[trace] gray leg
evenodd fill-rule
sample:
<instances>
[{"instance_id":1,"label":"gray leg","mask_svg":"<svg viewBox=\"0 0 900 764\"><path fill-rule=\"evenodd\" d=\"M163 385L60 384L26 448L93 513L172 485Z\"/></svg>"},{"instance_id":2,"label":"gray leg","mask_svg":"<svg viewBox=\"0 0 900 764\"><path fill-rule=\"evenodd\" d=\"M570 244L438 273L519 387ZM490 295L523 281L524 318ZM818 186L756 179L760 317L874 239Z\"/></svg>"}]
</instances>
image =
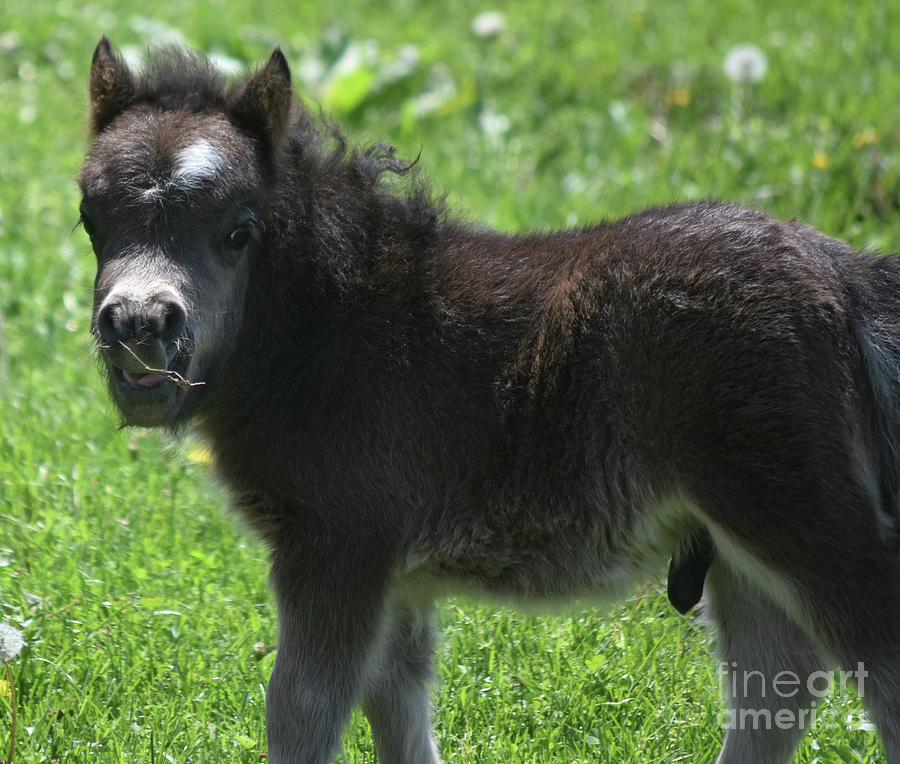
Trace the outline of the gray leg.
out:
<instances>
[{"instance_id":1,"label":"gray leg","mask_svg":"<svg viewBox=\"0 0 900 764\"><path fill-rule=\"evenodd\" d=\"M341 732L362 690L366 668L379 643L384 621L390 563L366 544L355 545L349 534L333 539L305 528L294 540L287 531L279 536L279 547L274 551L271 580L275 592L279 619L279 643L276 661L266 694L266 727L269 764L326 764L339 748Z\"/></svg>"},{"instance_id":2,"label":"gray leg","mask_svg":"<svg viewBox=\"0 0 900 764\"><path fill-rule=\"evenodd\" d=\"M438 754L431 730L429 685L432 681L432 657L434 644L433 609L431 603L420 605L398 602L392 607L380 654L370 667L363 698L363 709L370 722L380 764L439 764Z\"/></svg>"},{"instance_id":3,"label":"gray leg","mask_svg":"<svg viewBox=\"0 0 900 764\"><path fill-rule=\"evenodd\" d=\"M791 583L802 609L803 619L816 639L835 660L845 681L855 682L861 698L878 730L889 764L900 764L900 559L894 546L873 536L857 541L848 529L835 535L845 543L832 554L789 572Z\"/></svg>"},{"instance_id":4,"label":"gray leg","mask_svg":"<svg viewBox=\"0 0 900 764\"><path fill-rule=\"evenodd\" d=\"M826 668L821 649L807 637L788 615L738 574L734 573L718 560L709 571L706 589L709 601L709 611L717 627L720 667L729 708L725 717L726 737L717 764L778 764L789 762L794 751L813 720L817 698L807 690L807 677Z\"/></svg>"},{"instance_id":5,"label":"gray leg","mask_svg":"<svg viewBox=\"0 0 900 764\"><path fill-rule=\"evenodd\" d=\"M862 544L849 529L830 529L832 536L816 546L826 550L836 537L845 542L831 554L785 556L783 569L769 584L785 583L781 595L793 602L798 621L794 620L739 574L731 574L720 562L711 569L709 580L713 614L722 635L722 657L728 670L735 661L738 679L743 680L744 671L761 671L769 698L753 697L755 682L740 682L731 715L744 713L744 724L739 715L734 721L742 729L728 730L720 762L780 762L789 760L791 751L809 725L785 724L789 729L778 729L776 712L785 708L795 722L815 698L805 689L812 673L837 665L842 681L855 683L881 738L889 764L900 764L900 563L895 552L873 535ZM799 679L795 696L786 698L770 691L778 671L789 671ZM769 711L772 721L769 729L753 729L754 715L751 711ZM821 689L826 683L824 675L814 682ZM862 535L866 527L856 527L857 534ZM757 714L760 728L765 714Z\"/></svg>"},{"instance_id":6,"label":"gray leg","mask_svg":"<svg viewBox=\"0 0 900 764\"><path fill-rule=\"evenodd\" d=\"M807 435L799 432L797 441L781 438L789 446L774 453L742 454L743 462L770 465L772 470L742 471L729 464L715 476L721 481L709 492L709 529L715 543L717 563L709 573L714 615L723 633L723 660L738 662L740 670L761 670L768 677L767 690L779 670L793 671L801 681L795 697L770 699L779 706L797 714L812 701L802 690L811 674L823 668L814 648L842 673L836 676L852 682L859 671L858 689L882 740L889 764L900 764L900 557L891 506L882 506L878 482L852 458L861 452L857 444L800 447ZM785 761L799 738L799 730L787 729L767 733L742 730L727 733L722 762ZM727 575L724 563L747 576ZM765 708L765 698L749 700Z\"/></svg>"},{"instance_id":7,"label":"gray leg","mask_svg":"<svg viewBox=\"0 0 900 764\"><path fill-rule=\"evenodd\" d=\"M863 703L876 726L883 745L888 764L900 764L900 562L892 551L885 555L873 545L863 570L846 571L845 580L854 583L832 585L829 589L819 586L809 615L823 644L837 657L841 668L851 674Z\"/></svg>"},{"instance_id":8,"label":"gray leg","mask_svg":"<svg viewBox=\"0 0 900 764\"><path fill-rule=\"evenodd\" d=\"M860 682L860 691L864 703L879 732L888 764L900 764L900 657L896 655L885 656L885 662L879 666L872 662L862 663L868 675Z\"/></svg>"}]
</instances>

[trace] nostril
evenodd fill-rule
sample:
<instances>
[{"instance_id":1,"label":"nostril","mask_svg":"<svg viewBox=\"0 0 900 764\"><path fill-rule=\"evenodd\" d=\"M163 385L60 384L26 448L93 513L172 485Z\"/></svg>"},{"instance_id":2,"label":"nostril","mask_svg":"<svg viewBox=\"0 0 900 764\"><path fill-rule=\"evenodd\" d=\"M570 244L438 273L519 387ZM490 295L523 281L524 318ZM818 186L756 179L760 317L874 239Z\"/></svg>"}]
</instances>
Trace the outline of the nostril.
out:
<instances>
[{"instance_id":1,"label":"nostril","mask_svg":"<svg viewBox=\"0 0 900 764\"><path fill-rule=\"evenodd\" d=\"M186 323L186 310L180 302L173 299L160 299L156 304L150 322L153 333L161 339L170 340L180 335L184 330Z\"/></svg>"},{"instance_id":2,"label":"nostril","mask_svg":"<svg viewBox=\"0 0 900 764\"><path fill-rule=\"evenodd\" d=\"M110 301L101 306L96 321L97 330L102 340L107 344L111 346L117 345L121 340L126 339L129 333L125 324L125 307L120 301Z\"/></svg>"}]
</instances>

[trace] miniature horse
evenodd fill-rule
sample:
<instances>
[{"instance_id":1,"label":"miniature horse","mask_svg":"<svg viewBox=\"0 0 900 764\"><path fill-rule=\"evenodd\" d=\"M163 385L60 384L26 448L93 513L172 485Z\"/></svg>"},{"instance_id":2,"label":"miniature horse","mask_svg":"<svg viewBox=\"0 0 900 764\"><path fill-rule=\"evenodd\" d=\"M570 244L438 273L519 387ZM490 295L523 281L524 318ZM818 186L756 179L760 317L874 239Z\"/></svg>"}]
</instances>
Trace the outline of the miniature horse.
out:
<instances>
[{"instance_id":1,"label":"miniature horse","mask_svg":"<svg viewBox=\"0 0 900 764\"><path fill-rule=\"evenodd\" d=\"M81 219L98 260L92 329L123 424L179 430L189 423L211 444L218 472L240 510L271 548L271 579L279 615L279 648L267 695L269 762L324 762L334 755L353 704L363 705L382 762L438 762L429 716L434 599L460 587L523 602L620 593L669 566L669 594L681 611L705 597L729 674L730 719L719 762L788 762L817 698L813 679L834 666L855 680L891 763L900 762L900 429L900 260L863 254L806 226L727 204L704 202L656 208L582 230L509 236L453 221L413 173L403 185L384 180L410 170L384 145L350 153L337 133L321 128L294 98L287 61L278 49L260 71L231 87L201 56L165 49L134 75L104 37L95 51L90 77L91 150L80 173Z\"/></svg>"}]
</instances>

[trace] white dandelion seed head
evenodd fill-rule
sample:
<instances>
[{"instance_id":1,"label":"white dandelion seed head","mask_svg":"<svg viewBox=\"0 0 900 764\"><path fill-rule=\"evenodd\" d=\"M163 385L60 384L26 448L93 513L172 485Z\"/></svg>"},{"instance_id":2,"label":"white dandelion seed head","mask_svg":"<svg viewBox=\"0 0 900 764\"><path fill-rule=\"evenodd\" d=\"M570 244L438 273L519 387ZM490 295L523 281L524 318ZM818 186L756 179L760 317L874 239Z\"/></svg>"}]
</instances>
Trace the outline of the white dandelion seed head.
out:
<instances>
[{"instance_id":1,"label":"white dandelion seed head","mask_svg":"<svg viewBox=\"0 0 900 764\"><path fill-rule=\"evenodd\" d=\"M4 623L0 623L0 662L9 662L18 655L24 645L24 640L21 632L8 624Z\"/></svg>"},{"instance_id":2,"label":"white dandelion seed head","mask_svg":"<svg viewBox=\"0 0 900 764\"><path fill-rule=\"evenodd\" d=\"M472 29L475 35L482 38L488 38L496 36L505 30L506 26L506 19L505 15L498 11L485 11L476 16L472 22Z\"/></svg>"},{"instance_id":3,"label":"white dandelion seed head","mask_svg":"<svg viewBox=\"0 0 900 764\"><path fill-rule=\"evenodd\" d=\"M761 80L765 75L767 68L767 60L765 54L758 46L751 44L743 44L731 48L726 54L723 66L726 76L734 82L755 82Z\"/></svg>"}]
</instances>

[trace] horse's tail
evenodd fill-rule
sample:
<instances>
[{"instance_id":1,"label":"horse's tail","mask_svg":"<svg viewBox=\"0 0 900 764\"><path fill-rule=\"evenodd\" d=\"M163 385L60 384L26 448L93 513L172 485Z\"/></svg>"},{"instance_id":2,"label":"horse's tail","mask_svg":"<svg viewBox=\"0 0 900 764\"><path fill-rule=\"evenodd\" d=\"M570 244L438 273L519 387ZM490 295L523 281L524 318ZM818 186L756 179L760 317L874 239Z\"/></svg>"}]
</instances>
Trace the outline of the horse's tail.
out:
<instances>
[{"instance_id":1,"label":"horse's tail","mask_svg":"<svg viewBox=\"0 0 900 764\"><path fill-rule=\"evenodd\" d=\"M877 460L881 508L900 544L900 254L858 260L849 283L852 328L862 361L862 365L873 410L870 420L874 426L874 442Z\"/></svg>"}]
</instances>

